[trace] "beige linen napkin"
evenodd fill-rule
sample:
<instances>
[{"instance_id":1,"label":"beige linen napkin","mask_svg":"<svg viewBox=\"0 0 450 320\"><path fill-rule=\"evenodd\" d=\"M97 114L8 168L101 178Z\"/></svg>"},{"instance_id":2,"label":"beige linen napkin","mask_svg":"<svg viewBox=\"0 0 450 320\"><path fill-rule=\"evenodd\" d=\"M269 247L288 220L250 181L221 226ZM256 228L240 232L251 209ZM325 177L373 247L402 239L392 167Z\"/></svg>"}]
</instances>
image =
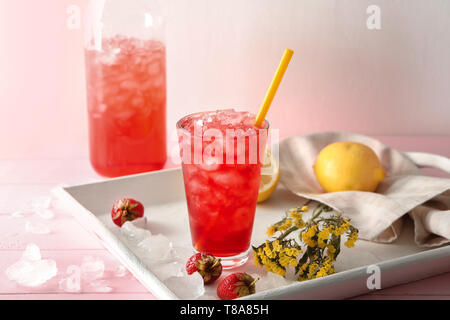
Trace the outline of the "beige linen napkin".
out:
<instances>
[{"instance_id":1,"label":"beige linen napkin","mask_svg":"<svg viewBox=\"0 0 450 320\"><path fill-rule=\"evenodd\" d=\"M415 240L417 245L425 247L438 246L450 242L450 179L432 177L423 175L419 168L410 157L370 137L351 133L333 132L328 132L294 137L283 140L280 144L280 158L281 182L291 191L301 197L318 201L344 213L360 231L360 238L373 241L388 243L395 241L401 232L404 218L408 215L413 219L415 227ZM313 170L313 166L320 151L327 145L339 141L352 141L362 143L372 148L380 159L387 173L386 179L380 184L375 193L354 191L330 193L325 193L317 181ZM441 156L438 167L450 172L450 160ZM433 167L433 157L427 163Z\"/></svg>"}]
</instances>

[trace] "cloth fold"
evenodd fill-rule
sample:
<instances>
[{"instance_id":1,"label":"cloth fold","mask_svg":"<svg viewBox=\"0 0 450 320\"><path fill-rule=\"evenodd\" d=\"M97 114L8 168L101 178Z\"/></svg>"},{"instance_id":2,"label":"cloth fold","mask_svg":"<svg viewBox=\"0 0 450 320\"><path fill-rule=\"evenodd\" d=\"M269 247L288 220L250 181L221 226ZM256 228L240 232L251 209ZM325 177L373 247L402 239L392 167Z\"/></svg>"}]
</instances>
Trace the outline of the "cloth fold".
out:
<instances>
[{"instance_id":1,"label":"cloth fold","mask_svg":"<svg viewBox=\"0 0 450 320\"><path fill-rule=\"evenodd\" d=\"M349 217L360 232L360 238L367 240L385 243L394 242L399 236L402 230L403 220L409 216L414 221L415 229L415 241L417 245L424 247L433 247L442 245L450 242L450 179L425 176L416 164L404 154L370 137L357 134L338 132L328 132L294 137L283 140L280 144L280 159L281 181L287 189L304 198L314 200L325 204ZM329 193L325 193L317 181L313 170L313 166L320 151L329 144L339 141L350 141L362 143L373 149L378 156L388 176L378 187L375 193L353 191Z\"/></svg>"}]
</instances>

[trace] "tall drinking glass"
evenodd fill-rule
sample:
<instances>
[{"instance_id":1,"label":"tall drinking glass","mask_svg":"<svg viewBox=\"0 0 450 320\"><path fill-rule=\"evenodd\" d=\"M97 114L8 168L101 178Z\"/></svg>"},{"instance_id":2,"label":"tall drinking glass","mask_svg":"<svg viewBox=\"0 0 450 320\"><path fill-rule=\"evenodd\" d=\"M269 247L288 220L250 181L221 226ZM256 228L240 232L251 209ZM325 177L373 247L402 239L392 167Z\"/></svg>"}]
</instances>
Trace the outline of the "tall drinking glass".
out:
<instances>
[{"instance_id":1,"label":"tall drinking glass","mask_svg":"<svg viewBox=\"0 0 450 320\"><path fill-rule=\"evenodd\" d=\"M189 115L180 120L177 125L190 227L193 246L198 252L211 254L222 259L223 268L231 268L247 262L261 176L261 168L264 157L269 125L266 121L262 128L256 128L253 124L255 116L247 112L237 112L233 110L206 112Z\"/></svg>"}]
</instances>

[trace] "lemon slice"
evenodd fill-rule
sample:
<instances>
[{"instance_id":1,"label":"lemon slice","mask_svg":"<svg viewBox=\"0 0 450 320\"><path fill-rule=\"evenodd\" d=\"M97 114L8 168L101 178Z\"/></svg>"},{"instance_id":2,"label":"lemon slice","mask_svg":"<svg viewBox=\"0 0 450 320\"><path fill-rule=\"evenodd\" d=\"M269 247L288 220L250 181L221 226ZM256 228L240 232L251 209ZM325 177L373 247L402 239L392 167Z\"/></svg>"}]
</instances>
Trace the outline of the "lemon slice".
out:
<instances>
[{"instance_id":1,"label":"lemon slice","mask_svg":"<svg viewBox=\"0 0 450 320\"><path fill-rule=\"evenodd\" d=\"M269 149L266 151L264 163L261 172L261 179L259 191L258 196L258 204L268 199L274 192L279 182L280 176L280 172L279 165L275 157Z\"/></svg>"}]
</instances>

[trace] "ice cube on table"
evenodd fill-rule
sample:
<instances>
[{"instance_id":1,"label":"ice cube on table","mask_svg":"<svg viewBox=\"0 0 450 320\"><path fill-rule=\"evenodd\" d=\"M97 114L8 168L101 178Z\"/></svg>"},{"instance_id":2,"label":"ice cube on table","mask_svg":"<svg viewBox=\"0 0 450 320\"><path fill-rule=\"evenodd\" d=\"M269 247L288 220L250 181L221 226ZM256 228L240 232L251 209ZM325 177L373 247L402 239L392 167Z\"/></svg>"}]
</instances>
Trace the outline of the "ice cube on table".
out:
<instances>
[{"instance_id":1,"label":"ice cube on table","mask_svg":"<svg viewBox=\"0 0 450 320\"><path fill-rule=\"evenodd\" d=\"M61 290L68 293L77 293L81 292L81 285L80 283L72 282L74 281L70 278L64 278L60 280L58 284L60 290Z\"/></svg>"},{"instance_id":2,"label":"ice cube on table","mask_svg":"<svg viewBox=\"0 0 450 320\"><path fill-rule=\"evenodd\" d=\"M118 267L114 269L113 274L115 277L122 278L128 275L129 272L128 271L123 265L119 265Z\"/></svg>"},{"instance_id":3,"label":"ice cube on table","mask_svg":"<svg viewBox=\"0 0 450 320\"><path fill-rule=\"evenodd\" d=\"M52 219L56 214L49 208L53 207L54 198L49 196L50 197L43 197L37 198L28 203L24 205L19 209L11 214L11 218L24 218L26 215L35 214L40 217L46 219Z\"/></svg>"},{"instance_id":4,"label":"ice cube on table","mask_svg":"<svg viewBox=\"0 0 450 320\"><path fill-rule=\"evenodd\" d=\"M44 219L45 219L49 220L54 218L55 214L52 210L48 209L40 208L42 209L36 209L35 212L38 216Z\"/></svg>"},{"instance_id":5,"label":"ice cube on table","mask_svg":"<svg viewBox=\"0 0 450 320\"><path fill-rule=\"evenodd\" d=\"M285 286L291 283L290 281L285 278L281 276L271 272L267 272L267 273L261 276L256 274L251 274L254 279L260 279L255 283L256 292L259 292L277 288Z\"/></svg>"},{"instance_id":6,"label":"ice cube on table","mask_svg":"<svg viewBox=\"0 0 450 320\"><path fill-rule=\"evenodd\" d=\"M58 269L54 260L42 260L40 250L35 244L29 244L23 254L20 260L7 268L6 273L8 279L15 282L20 285L28 287L38 287L42 285L52 278L56 276Z\"/></svg>"},{"instance_id":7,"label":"ice cube on table","mask_svg":"<svg viewBox=\"0 0 450 320\"><path fill-rule=\"evenodd\" d=\"M89 287L92 291L99 293L109 293L113 291L113 289L114 288L110 287L110 283L106 280L97 280L90 282Z\"/></svg>"},{"instance_id":8,"label":"ice cube on table","mask_svg":"<svg viewBox=\"0 0 450 320\"><path fill-rule=\"evenodd\" d=\"M47 209L51 208L53 200L53 198L49 196L47 197L42 197L34 199L31 204L31 207L36 210L41 209Z\"/></svg>"},{"instance_id":9,"label":"ice cube on table","mask_svg":"<svg viewBox=\"0 0 450 320\"><path fill-rule=\"evenodd\" d=\"M28 244L25 250L22 255L22 260L33 261L38 261L42 259L40 249L36 244L32 243L30 244Z\"/></svg>"},{"instance_id":10,"label":"ice cube on table","mask_svg":"<svg viewBox=\"0 0 450 320\"><path fill-rule=\"evenodd\" d=\"M51 231L49 227L45 224L44 223L27 221L25 225L25 227L26 231L32 233L32 234L43 235L51 233Z\"/></svg>"},{"instance_id":11,"label":"ice cube on table","mask_svg":"<svg viewBox=\"0 0 450 320\"><path fill-rule=\"evenodd\" d=\"M81 277L83 280L90 281L103 277L105 269L105 266L104 261L96 257L88 256L83 258L80 268L81 270Z\"/></svg>"},{"instance_id":12,"label":"ice cube on table","mask_svg":"<svg viewBox=\"0 0 450 320\"><path fill-rule=\"evenodd\" d=\"M167 262L174 259L174 252L172 244L168 238L160 234L156 235L152 235L138 244L139 249L146 253L145 256L145 260L150 264L155 264L163 262Z\"/></svg>"},{"instance_id":13,"label":"ice cube on table","mask_svg":"<svg viewBox=\"0 0 450 320\"><path fill-rule=\"evenodd\" d=\"M187 273L180 277L171 277L162 282L179 298L185 300L190 300L197 299L205 293L204 282L202 277L197 271L191 275L187 275Z\"/></svg>"},{"instance_id":14,"label":"ice cube on table","mask_svg":"<svg viewBox=\"0 0 450 320\"><path fill-rule=\"evenodd\" d=\"M80 267L76 265L72 265L67 268L66 272L69 276L65 278L62 278L59 282L59 288L64 291L67 292L72 293L76 293L81 292L81 274Z\"/></svg>"}]
</instances>

